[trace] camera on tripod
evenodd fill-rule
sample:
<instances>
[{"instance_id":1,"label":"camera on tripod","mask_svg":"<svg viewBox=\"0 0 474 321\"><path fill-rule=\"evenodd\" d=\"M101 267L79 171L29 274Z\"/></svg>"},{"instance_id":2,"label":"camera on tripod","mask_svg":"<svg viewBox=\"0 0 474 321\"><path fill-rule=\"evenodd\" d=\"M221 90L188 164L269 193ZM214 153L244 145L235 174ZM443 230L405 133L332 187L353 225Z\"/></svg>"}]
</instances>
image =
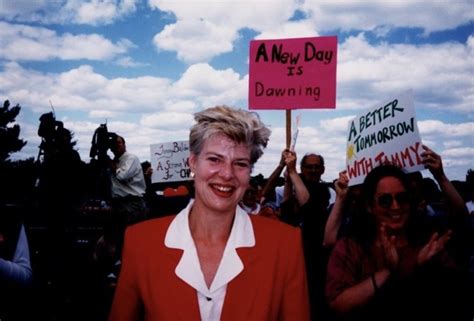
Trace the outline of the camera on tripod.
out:
<instances>
[{"instance_id":1,"label":"camera on tripod","mask_svg":"<svg viewBox=\"0 0 474 321\"><path fill-rule=\"evenodd\" d=\"M110 149L114 147L117 138L117 134L112 132L108 131L106 122L99 126L94 132L93 139L92 137L91 147L89 155L91 159L96 159L102 161L108 159L107 152Z\"/></svg>"},{"instance_id":2,"label":"camera on tripod","mask_svg":"<svg viewBox=\"0 0 474 321\"><path fill-rule=\"evenodd\" d=\"M59 121L56 120L54 115L52 111L48 113L42 114L39 119L40 120L40 124L38 130L38 135L44 139L46 141L52 141L57 137L57 133L64 128L63 122Z\"/></svg>"},{"instance_id":3,"label":"camera on tripod","mask_svg":"<svg viewBox=\"0 0 474 321\"><path fill-rule=\"evenodd\" d=\"M43 160L49 155L59 148L66 137L69 141L71 137L71 132L65 128L63 122L56 120L53 112L49 112L41 115L39 119L40 123L37 134L42 138L39 148L38 161Z\"/></svg>"}]
</instances>

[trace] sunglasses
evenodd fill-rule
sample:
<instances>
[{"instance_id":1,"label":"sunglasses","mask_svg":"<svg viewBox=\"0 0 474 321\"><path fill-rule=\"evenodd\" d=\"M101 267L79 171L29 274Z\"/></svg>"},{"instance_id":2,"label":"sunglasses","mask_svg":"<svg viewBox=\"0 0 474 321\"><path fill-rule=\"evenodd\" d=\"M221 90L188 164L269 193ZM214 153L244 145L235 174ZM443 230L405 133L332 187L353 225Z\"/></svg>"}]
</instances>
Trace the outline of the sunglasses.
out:
<instances>
[{"instance_id":1,"label":"sunglasses","mask_svg":"<svg viewBox=\"0 0 474 321\"><path fill-rule=\"evenodd\" d=\"M394 199L395 199L400 206L407 205L410 201L410 197L408 193L406 192L401 192L394 195L390 194L380 194L377 198L377 204L381 207L385 209L390 209L393 203Z\"/></svg>"}]
</instances>

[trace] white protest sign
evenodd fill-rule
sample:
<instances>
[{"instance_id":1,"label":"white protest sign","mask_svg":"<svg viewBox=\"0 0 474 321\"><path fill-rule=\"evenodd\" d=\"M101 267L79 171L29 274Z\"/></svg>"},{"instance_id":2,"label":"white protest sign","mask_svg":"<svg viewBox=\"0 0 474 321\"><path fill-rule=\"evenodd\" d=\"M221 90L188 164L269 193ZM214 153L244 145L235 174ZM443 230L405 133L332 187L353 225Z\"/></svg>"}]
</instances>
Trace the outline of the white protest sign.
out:
<instances>
[{"instance_id":1,"label":"white protest sign","mask_svg":"<svg viewBox=\"0 0 474 321\"><path fill-rule=\"evenodd\" d=\"M153 169L153 173L151 179L153 184L155 183L185 181L191 179L190 177L191 171L189 167L189 141L176 141L172 142L162 143L150 145L151 157L151 165Z\"/></svg>"},{"instance_id":2,"label":"white protest sign","mask_svg":"<svg viewBox=\"0 0 474 321\"><path fill-rule=\"evenodd\" d=\"M349 124L346 159L346 168L350 186L362 183L367 174L374 168L381 164L389 162L401 167L408 172L418 171L424 168L421 161L422 144L416 120L412 91L408 91L381 103L355 117Z\"/></svg>"}]
</instances>

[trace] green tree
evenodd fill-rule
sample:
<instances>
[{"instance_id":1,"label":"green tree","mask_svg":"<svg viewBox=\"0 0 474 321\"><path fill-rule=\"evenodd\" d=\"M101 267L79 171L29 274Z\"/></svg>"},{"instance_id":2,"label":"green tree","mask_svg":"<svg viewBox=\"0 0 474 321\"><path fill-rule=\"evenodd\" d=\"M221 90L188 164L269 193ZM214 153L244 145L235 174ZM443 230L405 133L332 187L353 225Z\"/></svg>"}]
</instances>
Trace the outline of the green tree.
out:
<instances>
[{"instance_id":1,"label":"green tree","mask_svg":"<svg viewBox=\"0 0 474 321\"><path fill-rule=\"evenodd\" d=\"M19 138L20 130L20 126L17 124L12 125L11 123L15 122L15 119L19 113L21 109L20 105L18 104L15 106L10 108L10 103L7 99L4 103L2 108L0 108L0 163L7 161L11 153L16 152L21 150L26 143L27 142Z\"/></svg>"}]
</instances>

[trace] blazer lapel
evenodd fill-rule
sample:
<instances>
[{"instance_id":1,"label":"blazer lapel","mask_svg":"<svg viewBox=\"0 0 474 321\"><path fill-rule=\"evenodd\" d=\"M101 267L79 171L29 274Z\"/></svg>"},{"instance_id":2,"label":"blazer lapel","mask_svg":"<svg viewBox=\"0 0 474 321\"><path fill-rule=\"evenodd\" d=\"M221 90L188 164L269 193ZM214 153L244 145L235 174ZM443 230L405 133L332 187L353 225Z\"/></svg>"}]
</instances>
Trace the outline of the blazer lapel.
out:
<instances>
[{"instance_id":1,"label":"blazer lapel","mask_svg":"<svg viewBox=\"0 0 474 321\"><path fill-rule=\"evenodd\" d=\"M239 320L248 320L258 291L258 271L255 269L257 260L259 255L256 247L252 247L248 248L237 248L237 252L243 263L244 267L243 271L227 285L227 289L220 321Z\"/></svg>"},{"instance_id":2,"label":"blazer lapel","mask_svg":"<svg viewBox=\"0 0 474 321\"><path fill-rule=\"evenodd\" d=\"M172 249L166 248L167 257L166 262L162 262L162 264L166 264L166 272L169 276L167 284L159 285L164 287L163 291L168 292L168 299L166 303L168 309L170 309L175 315L174 320L179 321L200 320L200 314L196 290L179 278L175 273L175 269L184 251L177 249Z\"/></svg>"}]
</instances>

